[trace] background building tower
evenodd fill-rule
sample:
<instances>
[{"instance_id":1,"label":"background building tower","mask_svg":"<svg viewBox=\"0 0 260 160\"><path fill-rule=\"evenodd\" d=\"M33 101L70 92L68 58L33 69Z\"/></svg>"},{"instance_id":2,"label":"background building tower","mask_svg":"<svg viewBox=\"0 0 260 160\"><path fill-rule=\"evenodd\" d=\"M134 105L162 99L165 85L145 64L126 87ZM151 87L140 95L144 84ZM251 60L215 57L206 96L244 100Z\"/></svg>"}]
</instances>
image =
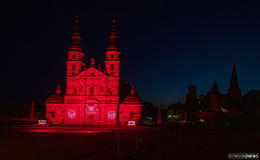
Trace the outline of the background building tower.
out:
<instances>
[{"instance_id":1,"label":"background building tower","mask_svg":"<svg viewBox=\"0 0 260 160\"><path fill-rule=\"evenodd\" d=\"M236 97L241 96L241 90L240 90L238 81L236 67L235 62L233 65L232 75L231 77L230 86L228 91L228 95L232 97Z\"/></svg>"}]
</instances>

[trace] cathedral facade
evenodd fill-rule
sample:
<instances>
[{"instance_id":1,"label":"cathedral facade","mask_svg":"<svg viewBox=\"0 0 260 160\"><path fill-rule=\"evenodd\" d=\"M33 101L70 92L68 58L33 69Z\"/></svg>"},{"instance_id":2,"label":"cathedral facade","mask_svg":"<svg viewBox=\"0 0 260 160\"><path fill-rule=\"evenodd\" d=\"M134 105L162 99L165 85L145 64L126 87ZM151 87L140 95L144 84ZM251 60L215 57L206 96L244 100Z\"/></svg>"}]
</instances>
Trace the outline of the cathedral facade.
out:
<instances>
[{"instance_id":1,"label":"cathedral facade","mask_svg":"<svg viewBox=\"0 0 260 160\"><path fill-rule=\"evenodd\" d=\"M68 124L91 125L116 125L118 124L125 125L129 123L140 123L142 103L133 86L126 85L121 83L120 58L121 52L117 44L118 37L116 30L116 20L113 18L112 30L109 37L109 43L105 53L105 59L104 61L105 65L104 70L95 64L95 59L92 57L90 66L87 66L84 62L84 53L80 43L81 39L78 19L76 19L73 29L72 38L72 44L68 50L68 55L66 63L67 66L66 71L66 90L63 94L59 86L58 87L55 94L49 97L46 101L46 117L47 121L53 124Z\"/></svg>"}]
</instances>

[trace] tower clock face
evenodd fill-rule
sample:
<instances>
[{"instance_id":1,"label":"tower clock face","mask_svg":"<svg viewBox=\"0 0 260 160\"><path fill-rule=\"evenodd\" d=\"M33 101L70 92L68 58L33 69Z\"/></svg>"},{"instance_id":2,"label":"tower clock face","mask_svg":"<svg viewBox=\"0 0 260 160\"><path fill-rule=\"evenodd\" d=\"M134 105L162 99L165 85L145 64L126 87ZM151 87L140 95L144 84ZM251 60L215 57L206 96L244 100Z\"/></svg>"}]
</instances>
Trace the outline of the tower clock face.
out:
<instances>
[{"instance_id":1,"label":"tower clock face","mask_svg":"<svg viewBox=\"0 0 260 160\"><path fill-rule=\"evenodd\" d=\"M71 109L68 111L68 116L70 119L74 119L76 117L76 113L75 110Z\"/></svg>"},{"instance_id":2,"label":"tower clock face","mask_svg":"<svg viewBox=\"0 0 260 160\"><path fill-rule=\"evenodd\" d=\"M88 104L86 107L86 111L89 112L97 112L97 105L95 104Z\"/></svg>"}]
</instances>

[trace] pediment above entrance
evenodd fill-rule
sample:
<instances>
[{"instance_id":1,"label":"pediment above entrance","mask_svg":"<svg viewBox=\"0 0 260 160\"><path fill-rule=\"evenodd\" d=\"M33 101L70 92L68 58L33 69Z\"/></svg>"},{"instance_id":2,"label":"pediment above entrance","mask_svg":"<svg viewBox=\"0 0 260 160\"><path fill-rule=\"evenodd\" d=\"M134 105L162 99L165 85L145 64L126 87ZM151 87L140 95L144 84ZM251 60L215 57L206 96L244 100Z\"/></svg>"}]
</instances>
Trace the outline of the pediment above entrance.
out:
<instances>
[{"instance_id":1,"label":"pediment above entrance","mask_svg":"<svg viewBox=\"0 0 260 160\"><path fill-rule=\"evenodd\" d=\"M95 104L100 103L98 100L94 99L90 98L92 99L86 99L84 102L87 104Z\"/></svg>"},{"instance_id":2,"label":"pediment above entrance","mask_svg":"<svg viewBox=\"0 0 260 160\"><path fill-rule=\"evenodd\" d=\"M76 76L85 76L92 77L99 76L108 77L108 76L99 70L95 68L91 67L92 68L89 68L85 70Z\"/></svg>"}]
</instances>

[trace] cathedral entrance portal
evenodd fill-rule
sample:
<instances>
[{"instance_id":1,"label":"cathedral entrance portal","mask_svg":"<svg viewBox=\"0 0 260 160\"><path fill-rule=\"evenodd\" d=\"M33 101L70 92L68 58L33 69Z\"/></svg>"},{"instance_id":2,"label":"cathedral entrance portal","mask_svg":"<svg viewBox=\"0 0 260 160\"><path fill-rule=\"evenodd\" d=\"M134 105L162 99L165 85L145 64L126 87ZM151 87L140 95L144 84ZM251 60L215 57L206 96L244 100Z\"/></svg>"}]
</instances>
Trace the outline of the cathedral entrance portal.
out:
<instances>
[{"instance_id":1,"label":"cathedral entrance portal","mask_svg":"<svg viewBox=\"0 0 260 160\"><path fill-rule=\"evenodd\" d=\"M97 102L92 100L92 101L89 102L85 104L85 124L88 125L96 125L100 124L100 120L99 105ZM94 102L96 103L93 103Z\"/></svg>"},{"instance_id":2,"label":"cathedral entrance portal","mask_svg":"<svg viewBox=\"0 0 260 160\"><path fill-rule=\"evenodd\" d=\"M95 117L94 115L88 115L87 120L88 125L94 125L95 123L95 119L94 121Z\"/></svg>"}]
</instances>

